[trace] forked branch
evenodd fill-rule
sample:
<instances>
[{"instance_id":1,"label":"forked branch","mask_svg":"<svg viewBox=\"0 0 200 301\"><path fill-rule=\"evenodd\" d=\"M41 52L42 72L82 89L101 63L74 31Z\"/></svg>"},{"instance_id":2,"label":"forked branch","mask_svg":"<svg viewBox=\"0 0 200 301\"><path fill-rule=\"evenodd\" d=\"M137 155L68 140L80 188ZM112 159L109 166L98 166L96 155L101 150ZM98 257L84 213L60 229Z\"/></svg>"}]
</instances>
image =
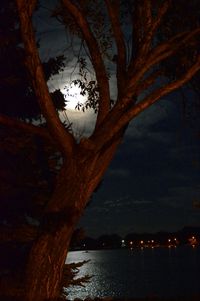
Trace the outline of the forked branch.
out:
<instances>
[{"instance_id":1,"label":"forked branch","mask_svg":"<svg viewBox=\"0 0 200 301\"><path fill-rule=\"evenodd\" d=\"M141 112L148 108L150 106L157 101L163 97L176 90L182 86L190 80L200 69L200 55L199 55L197 60L195 64L194 64L187 70L183 76L176 80L162 87L157 89L148 96L143 99L145 100L143 100L132 107L124 114L122 116L118 122L116 128L115 126L114 132L118 131L122 128L136 116Z\"/></svg>"},{"instance_id":2,"label":"forked branch","mask_svg":"<svg viewBox=\"0 0 200 301\"><path fill-rule=\"evenodd\" d=\"M18 129L24 132L32 135L36 135L45 139L46 140L50 141L53 145L54 143L53 138L45 128L42 128L29 123L24 122L17 119L13 118L0 114L0 124L4 126L8 127L12 129Z\"/></svg>"},{"instance_id":3,"label":"forked branch","mask_svg":"<svg viewBox=\"0 0 200 301\"><path fill-rule=\"evenodd\" d=\"M134 105L127 107L128 106L121 107L121 112L114 111L110 113L110 117L101 129L100 129L93 135L91 140L92 144L96 146L96 150L99 150L110 140L127 125L130 121L140 113L149 107L157 101L163 97L174 91L182 86L190 80L200 69L200 54L199 56L195 64L194 64L187 70L183 76L176 80L162 87L157 89L154 91L140 102ZM129 98L124 100L121 102L127 103L131 100Z\"/></svg>"},{"instance_id":4,"label":"forked branch","mask_svg":"<svg viewBox=\"0 0 200 301\"><path fill-rule=\"evenodd\" d=\"M154 36L157 30L161 23L163 18L167 11L170 5L170 1L164 1L162 5L160 6L158 10L157 15L154 19L152 13L152 8L151 1L147 0L144 0L144 14L146 17L146 25L144 25L144 39L143 37L141 48L139 52L139 58L140 56L142 61L146 57L151 49L151 48L153 41ZM138 57L138 62L140 61Z\"/></svg>"},{"instance_id":5,"label":"forked branch","mask_svg":"<svg viewBox=\"0 0 200 301\"><path fill-rule=\"evenodd\" d=\"M30 12L30 7L25 0L16 0L19 15L20 19L21 32L24 44L26 55L26 64L30 73L32 80L33 86L41 108L42 113L46 120L49 131L57 143L60 150L66 155L71 155L72 151L75 141L71 133L67 132L61 122L54 106L48 89L38 51L35 39L35 35L31 19Z\"/></svg>"},{"instance_id":6,"label":"forked branch","mask_svg":"<svg viewBox=\"0 0 200 301\"><path fill-rule=\"evenodd\" d=\"M97 119L97 125L100 124L110 110L110 103L109 84L105 66L102 57L97 40L96 39L92 32L85 16L83 12L74 4L69 0L62 0L63 4L74 19L81 31L85 40L91 56L91 58L94 68L96 74L96 78L98 83L100 97L99 104L99 109Z\"/></svg>"},{"instance_id":7,"label":"forked branch","mask_svg":"<svg viewBox=\"0 0 200 301\"><path fill-rule=\"evenodd\" d=\"M150 50L152 45L154 36L160 24L170 5L171 1L169 0L165 0L157 10L157 14L155 18L153 15L153 9L154 9L152 1L148 0L139 1L135 1L134 8L133 12L131 16L132 22L132 56L130 61L128 70L130 71L140 67L144 61Z\"/></svg>"},{"instance_id":8,"label":"forked branch","mask_svg":"<svg viewBox=\"0 0 200 301\"><path fill-rule=\"evenodd\" d=\"M152 67L175 54L178 51L186 44L193 40L196 36L200 35L200 28L197 28L193 30L194 31L180 33L176 35L172 38L166 42L162 43L157 46L151 51L146 59L145 58L141 67L140 65L140 69L135 71L136 72L129 70L131 71L128 72L133 73L130 77L129 86L127 90L127 96L132 94L132 93L136 88L137 90L138 83L142 81L143 77L147 71L151 69Z\"/></svg>"},{"instance_id":9,"label":"forked branch","mask_svg":"<svg viewBox=\"0 0 200 301\"><path fill-rule=\"evenodd\" d=\"M112 27L112 29L117 49L117 58L116 62L117 66L117 72L118 94L121 95L123 91L124 87L125 74L126 70L126 47L124 37L124 35L121 28L120 21L120 17L119 13L120 9L120 1L116 1L112 2L111 0L105 0Z\"/></svg>"}]
</instances>

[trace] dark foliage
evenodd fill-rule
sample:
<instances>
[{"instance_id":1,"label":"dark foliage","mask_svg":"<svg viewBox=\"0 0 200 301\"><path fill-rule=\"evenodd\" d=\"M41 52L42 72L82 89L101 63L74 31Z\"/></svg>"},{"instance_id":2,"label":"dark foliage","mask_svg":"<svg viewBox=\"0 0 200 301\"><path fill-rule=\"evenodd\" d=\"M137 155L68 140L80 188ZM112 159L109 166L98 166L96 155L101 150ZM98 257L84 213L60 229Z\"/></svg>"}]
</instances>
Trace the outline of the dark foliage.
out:
<instances>
[{"instance_id":1,"label":"dark foliage","mask_svg":"<svg viewBox=\"0 0 200 301\"><path fill-rule=\"evenodd\" d=\"M53 146L45 142L41 139L32 135L25 134L15 129L10 129L0 126L0 138L1 142L0 147L0 181L1 185L0 192L0 251L1 255L0 266L0 275L7 275L11 278L19 269L24 270L28 253L36 236L45 205L47 202L53 189L61 158L60 153L55 150ZM1 114L39 124L44 127L46 126L42 122L42 116L26 67L25 55L19 32L19 25L14 1L2 1L0 11L0 111ZM64 56L53 58L44 63L44 69L47 81L51 76L60 72L64 66ZM57 110L63 110L65 106L64 98L61 91L57 90L51 94Z\"/></svg>"},{"instance_id":2,"label":"dark foliage","mask_svg":"<svg viewBox=\"0 0 200 301\"><path fill-rule=\"evenodd\" d=\"M0 26L1 30L0 35L0 66L1 64L0 73L0 113L13 117L24 119L34 120L41 117L41 112L27 72L26 65L25 55L19 32L18 18L16 13L15 2L13 1L2 1L0 13ZM55 58L51 58L46 62L44 64L44 71L47 81L51 76L60 72L64 67L64 56L59 56ZM65 106L64 97L60 91L56 91L52 94L55 106L59 110L63 110Z\"/></svg>"}]
</instances>

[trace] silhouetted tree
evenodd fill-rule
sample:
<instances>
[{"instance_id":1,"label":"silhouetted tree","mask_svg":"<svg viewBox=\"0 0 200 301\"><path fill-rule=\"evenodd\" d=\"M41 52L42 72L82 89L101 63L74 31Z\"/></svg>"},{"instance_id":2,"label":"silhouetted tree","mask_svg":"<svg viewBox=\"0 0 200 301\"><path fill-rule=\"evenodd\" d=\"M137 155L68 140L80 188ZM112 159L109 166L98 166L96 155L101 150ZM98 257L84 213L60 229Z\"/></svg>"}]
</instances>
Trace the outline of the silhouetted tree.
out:
<instances>
[{"instance_id":1,"label":"silhouetted tree","mask_svg":"<svg viewBox=\"0 0 200 301\"><path fill-rule=\"evenodd\" d=\"M91 195L99 183L123 137L126 128L131 120L158 100L184 85L191 80L200 69L200 57L198 52L200 31L199 22L199 16L193 13L189 15L185 13L189 4L185 1L181 1L186 10L179 9L175 1L162 0L116 1L107 0L103 1L98 0L76 1L65 0L61 1L54 14L68 28L71 35L75 34L84 45L88 57L91 61L96 77L94 81L87 82L84 59L79 58L82 80L75 83L82 87L83 93L89 92L89 99L86 103L87 107L92 107L97 114L96 126L90 138L82 138L78 143L70 131L64 127L60 119L47 86L44 68L40 60L32 20L32 16L37 1L16 0L20 22L21 32L26 60L26 66L33 89L39 105L41 114L46 123L47 127L42 127L17 119L1 115L0 120L1 124L7 127L24 132L51 145L61 154L60 168L57 172L56 182L44 207L36 228L37 237L33 236L29 254L26 261L26 277L20 278L21 288L16 290L15 296L28 301L56 300L60 295L62 288L62 273L71 237L75 227ZM115 71L117 83L117 98L113 101L110 97L109 75L108 68L111 63ZM168 74L162 63L169 60L173 62L173 67ZM179 22L176 27L169 22L180 15ZM187 64L182 68L182 59L187 55ZM198 1L193 1L197 12L199 8ZM191 17L192 22L185 22ZM178 60L172 60L178 55Z\"/></svg>"},{"instance_id":2,"label":"silhouetted tree","mask_svg":"<svg viewBox=\"0 0 200 301\"><path fill-rule=\"evenodd\" d=\"M110 234L112 235L103 235L98 238L98 244L100 248L105 249L120 248L122 243L122 239L119 235L115 234Z\"/></svg>"},{"instance_id":3,"label":"silhouetted tree","mask_svg":"<svg viewBox=\"0 0 200 301\"><path fill-rule=\"evenodd\" d=\"M20 119L29 122L33 121L44 128L46 127L45 120L42 120L41 111L29 76L25 64L25 54L20 34L18 16L15 3L14 1L2 1L0 11L0 20L1 28L0 43L1 47L0 52L0 109L1 119L9 121L8 117L19 118L10 120L13 124L11 128L1 125L0 130L0 164L1 168L0 173L0 252L1 256L0 265L0 277L4 278L1 282L1 294L4 294L4 289L9 290L9 294L16 296L15 286L20 287L21 278L19 275L25 274L25 270L26 260L34 239L37 234L37 225L42 217L45 206L52 193L59 163L61 156L57 149L50 144L39 137L17 129L14 125L16 120ZM61 56L56 58L52 58L43 64L46 80L61 71L64 66L64 57ZM58 89L51 94L56 110L63 110L65 105L64 97ZM13 283L12 287L9 283Z\"/></svg>"}]
</instances>

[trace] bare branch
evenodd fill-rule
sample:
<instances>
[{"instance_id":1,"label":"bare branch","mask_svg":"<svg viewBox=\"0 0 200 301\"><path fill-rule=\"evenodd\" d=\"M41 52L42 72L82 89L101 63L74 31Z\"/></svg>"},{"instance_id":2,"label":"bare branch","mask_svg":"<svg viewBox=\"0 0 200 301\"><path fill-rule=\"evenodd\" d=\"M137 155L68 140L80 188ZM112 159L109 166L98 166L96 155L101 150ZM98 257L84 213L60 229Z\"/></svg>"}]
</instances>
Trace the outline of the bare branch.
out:
<instances>
[{"instance_id":1,"label":"bare branch","mask_svg":"<svg viewBox=\"0 0 200 301\"><path fill-rule=\"evenodd\" d=\"M26 6L26 10L28 13L29 17L31 17L35 8L37 4L37 0L32 0L26 1L26 2L25 4L24 1L25 0L20 0L17 2L21 4L19 5L23 5L24 2L25 6Z\"/></svg>"},{"instance_id":2,"label":"bare branch","mask_svg":"<svg viewBox=\"0 0 200 301\"><path fill-rule=\"evenodd\" d=\"M113 4L111 0L105 0L108 12L110 18L114 36L116 42L117 50L117 62L116 60L117 65L118 93L121 94L123 90L124 86L123 84L125 79L126 63L126 47L124 39L124 36L120 25L119 16L119 9L120 1L115 1Z\"/></svg>"},{"instance_id":3,"label":"bare branch","mask_svg":"<svg viewBox=\"0 0 200 301\"><path fill-rule=\"evenodd\" d=\"M149 75L149 76L139 83L136 89L135 95L137 96L139 95L146 90L152 85L154 84L159 77L160 76L164 73L161 72L163 71L157 70L153 72Z\"/></svg>"},{"instance_id":4,"label":"bare branch","mask_svg":"<svg viewBox=\"0 0 200 301\"><path fill-rule=\"evenodd\" d=\"M37 0L30 0L32 1L28 1L28 4L27 2L29 16L32 16L32 14L36 6L37 2Z\"/></svg>"},{"instance_id":5,"label":"bare branch","mask_svg":"<svg viewBox=\"0 0 200 301\"><path fill-rule=\"evenodd\" d=\"M142 44L139 55L141 58L142 60L147 55L151 47L151 45L154 35L156 31L160 25L161 22L169 7L170 3L170 1L164 1L164 2L158 10L157 16L155 20L152 19L151 12L151 5L149 0L145 0L144 3L146 4L144 7L144 12L146 16L147 20L147 29L145 33L144 34L144 38L142 42Z\"/></svg>"},{"instance_id":6,"label":"bare branch","mask_svg":"<svg viewBox=\"0 0 200 301\"><path fill-rule=\"evenodd\" d=\"M110 117L104 125L101 129L92 136L91 137L91 146L95 145L97 151L102 148L102 145L104 145L115 136L119 132L135 117L140 113L149 107L161 98L167 95L182 86L190 80L200 69L200 55L195 64L187 70L187 72L180 78L158 89L153 92L142 101L135 105L129 107L125 106L121 106L121 113L118 109L118 112L111 112ZM126 99L121 103L130 103L130 99L126 100ZM115 124L114 127L109 124Z\"/></svg>"},{"instance_id":7,"label":"bare branch","mask_svg":"<svg viewBox=\"0 0 200 301\"><path fill-rule=\"evenodd\" d=\"M166 42L163 43L159 45L154 49L152 51L147 58L147 59L143 61L143 64L138 71L135 72L130 79L129 86L127 90L127 97L131 95L133 90L137 89L138 84L142 79L146 72L151 68L165 59L166 59L174 54L185 44L195 37L200 34L200 28L198 28L190 32L188 32L180 33L175 36Z\"/></svg>"},{"instance_id":8,"label":"bare branch","mask_svg":"<svg viewBox=\"0 0 200 301\"><path fill-rule=\"evenodd\" d=\"M150 1L148 0L144 0L144 14L145 18L144 18L145 20L143 21L147 24L146 25L148 31L152 26L152 5L151 0Z\"/></svg>"},{"instance_id":9,"label":"bare branch","mask_svg":"<svg viewBox=\"0 0 200 301\"><path fill-rule=\"evenodd\" d=\"M153 92L142 101L137 104L124 114L118 122L117 127L115 127L115 131L119 130L124 126L133 118L146 109L154 103L164 96L165 96L182 86L190 80L200 69L200 56L199 56L196 63L191 67L190 67L184 75L180 78L158 89Z\"/></svg>"},{"instance_id":10,"label":"bare branch","mask_svg":"<svg viewBox=\"0 0 200 301\"><path fill-rule=\"evenodd\" d=\"M142 36L143 38L142 29L143 31L142 20L143 20L142 15L141 3L138 2L140 1L135 1L133 13L132 10L132 6L130 5L129 4L130 13L132 13L131 15L132 29L132 53L130 61L129 69L132 69L134 62L135 58L138 57L139 53L139 50L141 46Z\"/></svg>"},{"instance_id":11,"label":"bare branch","mask_svg":"<svg viewBox=\"0 0 200 301\"><path fill-rule=\"evenodd\" d=\"M36 238L37 232L38 231L37 227L29 225L21 225L23 226L13 229L13 227L5 226L1 226L0 229L0 242L7 242L12 241L25 242L32 241Z\"/></svg>"},{"instance_id":12,"label":"bare branch","mask_svg":"<svg viewBox=\"0 0 200 301\"><path fill-rule=\"evenodd\" d=\"M171 0L165 0L158 10L157 16L154 22L153 21L151 32L152 30L152 34L154 34L156 30L157 30L161 23L164 16L167 12L170 6L171 2Z\"/></svg>"},{"instance_id":13,"label":"bare branch","mask_svg":"<svg viewBox=\"0 0 200 301\"><path fill-rule=\"evenodd\" d=\"M9 127L14 129L18 129L28 133L32 135L36 135L41 137L49 141L53 144L54 143L53 139L47 130L47 129L39 127L29 123L24 122L14 118L8 117L4 115L0 114L0 124L5 125L3 126Z\"/></svg>"},{"instance_id":14,"label":"bare branch","mask_svg":"<svg viewBox=\"0 0 200 301\"><path fill-rule=\"evenodd\" d=\"M130 59L128 70L128 74L135 66L135 63L139 64L141 60L141 48L144 47L144 41L146 37L147 33L150 29L152 20L151 5L150 1L146 0L141 1L139 1L141 0L135 1L134 6L133 12L131 12L132 8L130 4L130 12L132 24L132 55Z\"/></svg>"},{"instance_id":15,"label":"bare branch","mask_svg":"<svg viewBox=\"0 0 200 301\"><path fill-rule=\"evenodd\" d=\"M132 57L132 59L129 66L129 71L134 68L138 68L143 62L151 48L151 46L154 35L160 24L170 5L171 0L166 0L161 6L158 10L156 19L153 19L152 12L152 6L151 1L147 0L144 0L143 7L141 4L137 3L138 8L139 7L138 11L143 11L139 13L143 15L144 16L139 16L143 19L142 26L142 33L141 30L141 23L139 27L137 24L132 26L135 28L133 35L134 35L138 36L137 41L140 37L140 42L137 46L138 48L136 57ZM135 16L135 17L137 23L137 20L138 16Z\"/></svg>"},{"instance_id":16,"label":"bare branch","mask_svg":"<svg viewBox=\"0 0 200 301\"><path fill-rule=\"evenodd\" d=\"M69 0L62 0L64 5L72 16L79 27L87 44L88 48L90 52L92 61L96 75L97 80L99 88L100 98L99 106L99 110L97 118L97 126L100 124L110 110L110 103L109 84L105 67L97 41L93 34L85 17L81 10L74 4Z\"/></svg>"},{"instance_id":17,"label":"bare branch","mask_svg":"<svg viewBox=\"0 0 200 301\"><path fill-rule=\"evenodd\" d=\"M20 19L21 31L25 49L26 53L26 63L32 79L34 89L38 99L41 109L42 113L46 119L49 130L52 135L57 143L61 151L65 154L71 154L75 141L71 133L67 132L61 122L53 104L47 85L43 71L42 65L40 60L36 43L35 38L33 27L29 13L27 1L23 0L16 0L17 5Z\"/></svg>"},{"instance_id":18,"label":"bare branch","mask_svg":"<svg viewBox=\"0 0 200 301\"><path fill-rule=\"evenodd\" d=\"M193 30L194 31L180 33L175 36L166 42L162 43L159 45L154 49L152 51L149 55L149 57L147 63L148 65L148 61L150 62L151 66L152 66L160 62L173 54L179 50L183 45L187 43L198 35L200 35L200 27L197 28Z\"/></svg>"}]
</instances>

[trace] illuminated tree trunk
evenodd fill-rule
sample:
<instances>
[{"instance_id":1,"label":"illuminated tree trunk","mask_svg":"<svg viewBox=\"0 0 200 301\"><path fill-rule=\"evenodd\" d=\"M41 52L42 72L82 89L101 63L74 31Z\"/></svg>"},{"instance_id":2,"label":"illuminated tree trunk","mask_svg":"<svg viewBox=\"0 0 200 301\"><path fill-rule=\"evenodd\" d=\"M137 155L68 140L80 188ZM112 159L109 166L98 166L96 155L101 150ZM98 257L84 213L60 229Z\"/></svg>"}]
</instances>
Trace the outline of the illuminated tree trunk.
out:
<instances>
[{"instance_id":1,"label":"illuminated tree trunk","mask_svg":"<svg viewBox=\"0 0 200 301\"><path fill-rule=\"evenodd\" d=\"M91 195L101 179L110 162L121 139L121 134L108 148L97 155L93 155L88 158L88 151L82 152L80 156L76 156L75 163L70 166L64 165L59 176L57 186L51 201L49 203L43 225L41 225L41 234L33 247L31 251L27 268L27 278L25 296L25 301L38 301L55 300L59 297L62 287L62 273L69 246L70 241L72 234L83 211Z\"/></svg>"},{"instance_id":2,"label":"illuminated tree trunk","mask_svg":"<svg viewBox=\"0 0 200 301\"><path fill-rule=\"evenodd\" d=\"M40 226L40 233L31 250L27 266L26 275L26 288L24 297L25 301L33 301L56 300L60 295L62 287L62 273L71 237L72 234L84 207L85 198L83 194L83 190L84 184L81 180L76 168L71 166L70 168L64 165L60 173L56 187L56 188L46 210Z\"/></svg>"},{"instance_id":3,"label":"illuminated tree trunk","mask_svg":"<svg viewBox=\"0 0 200 301\"><path fill-rule=\"evenodd\" d=\"M38 240L31 252L29 262L27 269L27 281L25 294L24 299L26 301L30 301L35 300L39 301L50 300L56 300L60 295L62 287L62 272L66 257L70 241L71 236L73 229L73 225L65 225L54 234L43 234Z\"/></svg>"}]
</instances>

